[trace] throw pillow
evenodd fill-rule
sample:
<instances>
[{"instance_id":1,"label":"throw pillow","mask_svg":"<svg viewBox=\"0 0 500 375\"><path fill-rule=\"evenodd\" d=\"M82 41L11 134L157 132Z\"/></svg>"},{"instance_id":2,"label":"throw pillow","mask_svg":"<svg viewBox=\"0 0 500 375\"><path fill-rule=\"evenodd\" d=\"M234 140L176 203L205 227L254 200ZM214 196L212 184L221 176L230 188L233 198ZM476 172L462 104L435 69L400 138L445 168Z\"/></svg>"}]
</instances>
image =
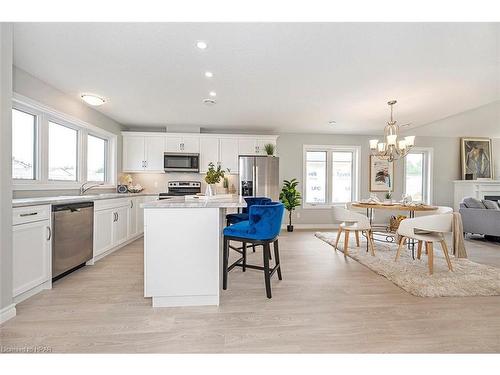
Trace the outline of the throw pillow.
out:
<instances>
[{"instance_id":1,"label":"throw pillow","mask_svg":"<svg viewBox=\"0 0 500 375\"><path fill-rule=\"evenodd\" d=\"M487 209L500 210L500 208L497 202L489 200L482 200L482 202Z\"/></svg>"},{"instance_id":2,"label":"throw pillow","mask_svg":"<svg viewBox=\"0 0 500 375\"><path fill-rule=\"evenodd\" d=\"M484 209L486 208L484 204L479 200L475 198L471 197L466 197L468 198L464 198L463 202L467 208L475 208Z\"/></svg>"}]
</instances>

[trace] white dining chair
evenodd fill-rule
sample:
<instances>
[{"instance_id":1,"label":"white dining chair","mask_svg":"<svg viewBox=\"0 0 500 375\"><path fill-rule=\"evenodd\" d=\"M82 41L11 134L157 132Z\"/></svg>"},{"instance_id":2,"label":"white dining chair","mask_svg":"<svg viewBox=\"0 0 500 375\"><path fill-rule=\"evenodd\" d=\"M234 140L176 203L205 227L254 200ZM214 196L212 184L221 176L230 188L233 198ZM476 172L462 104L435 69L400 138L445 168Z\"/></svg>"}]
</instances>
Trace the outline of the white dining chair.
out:
<instances>
[{"instance_id":1,"label":"white dining chair","mask_svg":"<svg viewBox=\"0 0 500 375\"><path fill-rule=\"evenodd\" d=\"M428 260L429 273L433 275L433 269L434 249L433 245L436 241L440 243L448 265L449 270L453 271L445 239L444 234L452 231L452 227L453 213L446 213L448 214L431 215L402 220L396 233L400 236L398 249L396 254L395 261L398 260L402 249L407 239L413 239L418 241L417 255L417 259L421 259L422 245L425 243Z\"/></svg>"},{"instance_id":2,"label":"white dining chair","mask_svg":"<svg viewBox=\"0 0 500 375\"><path fill-rule=\"evenodd\" d=\"M446 206L437 206L437 210L431 211L416 211L415 213L415 217L420 217L434 215L448 214L453 213L453 208Z\"/></svg>"},{"instance_id":3,"label":"white dining chair","mask_svg":"<svg viewBox=\"0 0 500 375\"><path fill-rule=\"evenodd\" d=\"M348 256L348 250L349 236L351 231L355 233L356 243L358 247L360 246L359 239L359 232L365 235L367 239L369 248L372 256L374 256L374 246L371 228L369 220L367 216L356 212L351 211L342 207L333 207L333 219L340 223L334 248L338 250L337 246L342 232L344 232L344 256Z\"/></svg>"}]
</instances>

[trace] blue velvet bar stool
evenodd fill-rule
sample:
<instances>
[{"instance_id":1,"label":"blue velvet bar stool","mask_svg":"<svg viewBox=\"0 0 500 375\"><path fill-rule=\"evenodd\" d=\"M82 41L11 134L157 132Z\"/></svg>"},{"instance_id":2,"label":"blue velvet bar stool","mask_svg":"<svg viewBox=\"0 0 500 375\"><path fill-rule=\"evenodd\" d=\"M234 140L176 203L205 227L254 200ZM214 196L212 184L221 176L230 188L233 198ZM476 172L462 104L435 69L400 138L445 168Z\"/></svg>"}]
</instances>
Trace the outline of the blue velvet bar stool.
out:
<instances>
[{"instance_id":1,"label":"blue velvet bar stool","mask_svg":"<svg viewBox=\"0 0 500 375\"><path fill-rule=\"evenodd\" d=\"M272 298L270 281L275 272L278 274L278 279L282 280L279 252L278 239L281 227L284 210L284 205L279 202L271 202L261 205L252 205L249 210L249 220L240 222L224 228L223 249L223 290L227 289L228 272L237 266L242 268L243 272L248 268L264 271L264 275L267 297ZM263 266L252 265L246 264L246 247L247 243L254 246L259 245L263 245ZM229 258L229 241L237 241L243 244L241 252L237 251L243 256L228 266ZM269 264L271 243L273 243L275 266L271 269Z\"/></svg>"},{"instance_id":2,"label":"blue velvet bar stool","mask_svg":"<svg viewBox=\"0 0 500 375\"><path fill-rule=\"evenodd\" d=\"M266 204L272 201L270 198L264 197L244 197L247 207L243 208L241 213L234 213L226 215L226 220L227 226L235 224L243 221L247 221L249 216L248 213L249 208L253 205L259 205ZM240 248L236 248L229 246L234 250L239 252ZM255 245L252 245L253 251L255 253Z\"/></svg>"},{"instance_id":3,"label":"blue velvet bar stool","mask_svg":"<svg viewBox=\"0 0 500 375\"><path fill-rule=\"evenodd\" d=\"M243 208L241 213L234 213L226 215L226 222L228 226L234 224L244 221L248 220L248 211L251 206L256 204L259 205L267 203L273 201L269 198L265 197L244 197L247 207Z\"/></svg>"}]
</instances>

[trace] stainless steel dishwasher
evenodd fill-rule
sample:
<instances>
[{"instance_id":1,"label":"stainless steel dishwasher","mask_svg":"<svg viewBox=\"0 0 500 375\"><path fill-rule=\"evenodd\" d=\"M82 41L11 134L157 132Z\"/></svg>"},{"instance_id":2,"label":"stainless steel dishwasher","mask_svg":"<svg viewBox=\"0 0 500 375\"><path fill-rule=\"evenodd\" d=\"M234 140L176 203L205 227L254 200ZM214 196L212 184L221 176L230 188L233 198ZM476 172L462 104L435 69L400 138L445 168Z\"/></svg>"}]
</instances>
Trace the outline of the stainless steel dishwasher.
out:
<instances>
[{"instance_id":1,"label":"stainless steel dishwasher","mask_svg":"<svg viewBox=\"0 0 500 375\"><path fill-rule=\"evenodd\" d=\"M52 229L53 233L52 244L52 276L53 280L59 279L77 268L82 266L93 257L93 216L94 206L93 202L81 202L77 203L54 205L52 207Z\"/></svg>"}]
</instances>

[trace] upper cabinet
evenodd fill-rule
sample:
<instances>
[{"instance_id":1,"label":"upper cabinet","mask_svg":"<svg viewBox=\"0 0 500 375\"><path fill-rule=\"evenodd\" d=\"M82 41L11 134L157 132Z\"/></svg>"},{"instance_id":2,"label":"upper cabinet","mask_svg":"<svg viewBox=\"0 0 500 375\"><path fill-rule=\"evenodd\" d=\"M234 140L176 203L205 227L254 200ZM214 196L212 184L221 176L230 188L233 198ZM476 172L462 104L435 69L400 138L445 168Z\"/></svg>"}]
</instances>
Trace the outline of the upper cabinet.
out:
<instances>
[{"instance_id":1,"label":"upper cabinet","mask_svg":"<svg viewBox=\"0 0 500 375\"><path fill-rule=\"evenodd\" d=\"M200 153L200 138L197 136L184 136L168 135L167 133L166 150L168 152Z\"/></svg>"},{"instance_id":2,"label":"upper cabinet","mask_svg":"<svg viewBox=\"0 0 500 375\"><path fill-rule=\"evenodd\" d=\"M219 138L219 162L221 163L222 167L226 169L230 169L231 173L238 173L238 157L239 153L238 144L238 138Z\"/></svg>"},{"instance_id":3,"label":"upper cabinet","mask_svg":"<svg viewBox=\"0 0 500 375\"><path fill-rule=\"evenodd\" d=\"M265 145L270 143L276 145L277 136L262 136L218 134L201 134L197 135L170 133L151 133L123 132L123 172L163 172L163 152L194 153L200 153L200 173L206 173L210 161L217 165L221 165L223 169L229 169L234 174L238 173L238 155L266 155Z\"/></svg>"},{"instance_id":4,"label":"upper cabinet","mask_svg":"<svg viewBox=\"0 0 500 375\"><path fill-rule=\"evenodd\" d=\"M163 154L165 150L165 136L159 135L144 136L128 135L124 135L123 140L123 171L126 172L145 172L143 171L155 172L163 171Z\"/></svg>"},{"instance_id":5,"label":"upper cabinet","mask_svg":"<svg viewBox=\"0 0 500 375\"><path fill-rule=\"evenodd\" d=\"M208 169L208 164L212 162L215 166L220 162L219 153L219 139L210 137L211 138L200 138L200 172L205 173ZM222 165L225 169L225 165L223 162Z\"/></svg>"},{"instance_id":6,"label":"upper cabinet","mask_svg":"<svg viewBox=\"0 0 500 375\"><path fill-rule=\"evenodd\" d=\"M276 138L262 138L240 138L238 141L239 151L239 155L266 155L265 146L267 144L272 144L276 147Z\"/></svg>"}]
</instances>

